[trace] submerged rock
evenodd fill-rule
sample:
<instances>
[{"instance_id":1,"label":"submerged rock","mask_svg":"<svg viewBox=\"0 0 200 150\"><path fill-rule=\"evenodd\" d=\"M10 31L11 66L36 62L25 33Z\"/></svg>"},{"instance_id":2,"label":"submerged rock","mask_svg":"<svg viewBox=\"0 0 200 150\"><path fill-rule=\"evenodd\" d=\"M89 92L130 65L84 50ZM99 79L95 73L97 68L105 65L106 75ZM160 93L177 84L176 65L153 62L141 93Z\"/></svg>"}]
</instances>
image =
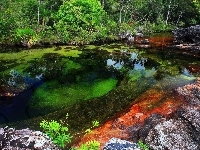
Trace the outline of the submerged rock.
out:
<instances>
[{"instance_id":1,"label":"submerged rock","mask_svg":"<svg viewBox=\"0 0 200 150\"><path fill-rule=\"evenodd\" d=\"M4 128L0 128L0 141L1 141L0 145L0 149L5 150L34 150L50 150L54 149L55 150L59 150L60 148L54 144L53 143L51 139L45 134L39 131L34 131L29 129L15 130L14 128L10 128L6 127Z\"/></svg>"}]
</instances>

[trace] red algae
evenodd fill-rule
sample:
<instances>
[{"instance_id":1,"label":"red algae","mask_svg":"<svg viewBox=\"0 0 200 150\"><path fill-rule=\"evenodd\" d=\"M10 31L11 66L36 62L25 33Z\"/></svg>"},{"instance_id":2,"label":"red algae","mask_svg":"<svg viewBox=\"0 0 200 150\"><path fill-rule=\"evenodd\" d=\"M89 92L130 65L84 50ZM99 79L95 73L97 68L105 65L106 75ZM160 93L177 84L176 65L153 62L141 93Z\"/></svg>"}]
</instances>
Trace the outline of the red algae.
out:
<instances>
[{"instance_id":1,"label":"red algae","mask_svg":"<svg viewBox=\"0 0 200 150\"><path fill-rule=\"evenodd\" d=\"M150 45L153 47L165 47L171 44L172 44L172 43L174 39L173 37L150 37L149 40Z\"/></svg>"},{"instance_id":2,"label":"red algae","mask_svg":"<svg viewBox=\"0 0 200 150\"><path fill-rule=\"evenodd\" d=\"M140 44L140 48L142 43L142 45L144 44L148 44L152 47L157 48L164 47L168 46L172 44L174 40L174 37L172 36L154 36L150 37L146 37L148 38L141 37L137 37L135 38L135 42L134 42L138 47Z\"/></svg>"},{"instance_id":3,"label":"red algae","mask_svg":"<svg viewBox=\"0 0 200 150\"><path fill-rule=\"evenodd\" d=\"M126 129L131 126L132 126L137 123L141 123L142 124L144 120L152 114L157 113L167 117L169 115L182 105L183 105L185 101L184 100L182 96L178 95L178 94L161 91L157 89L150 89L140 96L139 98L135 99L132 105L130 105L129 109L124 113L119 114L115 119L107 121L104 125L92 130L92 132L84 135L79 142L73 146L78 146L88 141L93 140L99 141L101 145L101 149L102 149L104 144L110 139L113 137L123 139L128 139L128 133Z\"/></svg>"}]
</instances>

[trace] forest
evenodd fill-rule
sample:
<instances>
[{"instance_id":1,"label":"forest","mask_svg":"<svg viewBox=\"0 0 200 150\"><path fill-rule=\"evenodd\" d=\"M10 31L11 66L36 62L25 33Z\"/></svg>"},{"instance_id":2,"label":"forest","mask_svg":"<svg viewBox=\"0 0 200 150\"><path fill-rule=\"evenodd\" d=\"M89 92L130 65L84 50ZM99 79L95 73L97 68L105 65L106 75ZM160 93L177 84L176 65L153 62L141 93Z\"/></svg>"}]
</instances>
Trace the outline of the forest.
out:
<instances>
[{"instance_id":1,"label":"forest","mask_svg":"<svg viewBox=\"0 0 200 150\"><path fill-rule=\"evenodd\" d=\"M18 45L31 46L37 44L79 44L87 44L92 42L94 43L99 41L116 40L119 34L126 31L131 31L131 33L142 32L147 35L156 32L166 32L178 27L185 27L198 24L200 23L200 1L198 0L141 0L0 0L0 45Z\"/></svg>"}]
</instances>

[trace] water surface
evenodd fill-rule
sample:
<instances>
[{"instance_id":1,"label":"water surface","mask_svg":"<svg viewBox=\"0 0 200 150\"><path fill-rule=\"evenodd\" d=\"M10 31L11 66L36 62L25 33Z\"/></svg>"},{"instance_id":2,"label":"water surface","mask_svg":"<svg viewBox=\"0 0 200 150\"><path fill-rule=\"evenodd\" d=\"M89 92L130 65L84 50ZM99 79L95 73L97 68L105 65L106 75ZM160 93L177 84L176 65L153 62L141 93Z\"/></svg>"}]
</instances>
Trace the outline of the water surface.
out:
<instances>
[{"instance_id":1,"label":"water surface","mask_svg":"<svg viewBox=\"0 0 200 150\"><path fill-rule=\"evenodd\" d=\"M190 56L182 55L178 53L163 49L140 49L122 44L114 44L98 46L92 45L86 45L81 47L73 46L65 46L57 48L32 49L9 53L0 53L1 69L0 76L1 80L0 93L0 123L4 125L5 123L19 128L23 128L27 127L35 129L39 129L39 122L44 119L49 119L62 120L69 125L71 132L77 132L89 127L94 119L102 123L111 118L116 114L122 111L132 103L136 103L135 99L139 97L146 91L152 88L156 88L162 91L169 91L173 92L174 89L185 84L193 82L196 77L200 76L198 72L191 72L189 65L199 66L199 62L198 58ZM69 116L66 121L66 114L69 114Z\"/></svg>"}]
</instances>

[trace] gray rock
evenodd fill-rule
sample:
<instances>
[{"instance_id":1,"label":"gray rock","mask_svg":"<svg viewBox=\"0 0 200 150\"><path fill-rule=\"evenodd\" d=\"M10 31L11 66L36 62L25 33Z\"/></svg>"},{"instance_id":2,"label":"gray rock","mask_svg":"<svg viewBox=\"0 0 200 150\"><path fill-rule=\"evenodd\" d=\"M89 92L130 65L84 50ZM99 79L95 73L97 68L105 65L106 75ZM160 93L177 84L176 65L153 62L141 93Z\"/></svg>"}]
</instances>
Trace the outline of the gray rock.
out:
<instances>
[{"instance_id":1,"label":"gray rock","mask_svg":"<svg viewBox=\"0 0 200 150\"><path fill-rule=\"evenodd\" d=\"M168 149L173 150L197 150L199 149L198 144L193 138L192 132L190 128L189 129L184 120L180 119L172 119L163 121L158 124L153 128L152 128L147 137L145 140L145 141L149 146L151 149L158 150L164 150Z\"/></svg>"},{"instance_id":2,"label":"gray rock","mask_svg":"<svg viewBox=\"0 0 200 150\"><path fill-rule=\"evenodd\" d=\"M150 130L161 121L164 119L162 115L157 114L153 114L151 115L146 119L145 120L143 124L138 124L138 123L133 126L129 127L129 132L128 130L130 138L133 142L137 142L140 138L140 140L144 140L147 136Z\"/></svg>"},{"instance_id":3,"label":"gray rock","mask_svg":"<svg viewBox=\"0 0 200 150\"><path fill-rule=\"evenodd\" d=\"M34 131L29 129L15 130L14 128L10 128L6 127L4 128L0 128L0 149L3 150L42 150L59 150L60 148L54 144L50 138L45 134L39 131Z\"/></svg>"},{"instance_id":4,"label":"gray rock","mask_svg":"<svg viewBox=\"0 0 200 150\"><path fill-rule=\"evenodd\" d=\"M174 37L174 41L176 44L187 43L195 43L200 44L200 25L195 25L197 26L193 26L186 28L180 28L176 29L173 31Z\"/></svg>"},{"instance_id":5,"label":"gray rock","mask_svg":"<svg viewBox=\"0 0 200 150\"><path fill-rule=\"evenodd\" d=\"M183 119L188 121L198 133L198 136L200 136L200 106L195 106L189 105L191 106L184 106L178 111L179 117L183 118Z\"/></svg>"},{"instance_id":6,"label":"gray rock","mask_svg":"<svg viewBox=\"0 0 200 150\"><path fill-rule=\"evenodd\" d=\"M189 104L196 105L200 106L200 78L197 78L196 82L192 84L185 85L185 86L177 88L176 90L179 94L183 95L188 102Z\"/></svg>"},{"instance_id":7,"label":"gray rock","mask_svg":"<svg viewBox=\"0 0 200 150\"><path fill-rule=\"evenodd\" d=\"M113 138L109 140L105 145L103 149L104 150L141 150L136 143L133 143L128 141L115 138Z\"/></svg>"}]
</instances>

